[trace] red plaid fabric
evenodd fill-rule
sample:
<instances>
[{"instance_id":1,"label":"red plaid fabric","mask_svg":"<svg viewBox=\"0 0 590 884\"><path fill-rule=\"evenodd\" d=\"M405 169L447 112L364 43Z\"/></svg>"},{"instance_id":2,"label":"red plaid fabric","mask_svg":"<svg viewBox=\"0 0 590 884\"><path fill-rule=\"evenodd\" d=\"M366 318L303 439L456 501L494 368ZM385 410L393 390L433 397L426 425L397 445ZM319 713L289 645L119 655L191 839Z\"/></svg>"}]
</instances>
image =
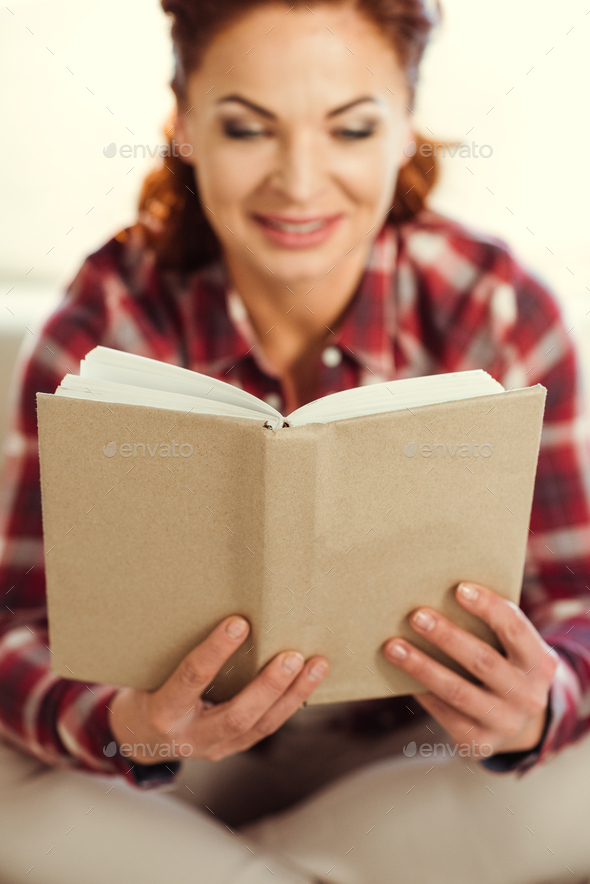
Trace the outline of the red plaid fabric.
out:
<instances>
[{"instance_id":1,"label":"red plaid fabric","mask_svg":"<svg viewBox=\"0 0 590 884\"><path fill-rule=\"evenodd\" d=\"M577 356L553 295L516 261L505 244L430 211L396 227L385 225L376 239L362 279L339 327L331 331L331 359L319 362L317 396L380 380L483 368L508 388L542 383L548 391L522 594L522 608L561 658L550 693L550 713L544 738L535 750L480 762L497 770L515 770L521 774L590 730L590 448L583 430L583 407ZM122 232L85 260L60 305L36 336L33 350L20 361L10 432L6 443L0 530L0 737L50 765L126 775L137 785L152 786L174 775L178 765L158 765L148 776L118 753L108 758L102 749L114 740L109 729L109 703L116 688L63 679L51 673L46 613L35 396L38 390L52 394L67 371L77 373L83 355L99 344L181 365L231 382L282 408L281 384L264 363L239 298L232 292L221 263L186 275L158 270L137 226Z\"/></svg>"}]
</instances>

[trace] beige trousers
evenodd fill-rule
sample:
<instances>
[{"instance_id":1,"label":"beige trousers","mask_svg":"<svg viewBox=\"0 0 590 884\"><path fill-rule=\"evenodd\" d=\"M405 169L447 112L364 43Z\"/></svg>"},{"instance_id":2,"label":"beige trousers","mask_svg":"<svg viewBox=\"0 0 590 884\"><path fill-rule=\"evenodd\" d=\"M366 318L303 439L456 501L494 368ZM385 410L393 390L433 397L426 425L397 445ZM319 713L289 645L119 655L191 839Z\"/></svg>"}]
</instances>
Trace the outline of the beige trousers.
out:
<instances>
[{"instance_id":1,"label":"beige trousers","mask_svg":"<svg viewBox=\"0 0 590 884\"><path fill-rule=\"evenodd\" d=\"M259 749L216 762L186 761L175 785L144 793L132 788L124 779L52 769L0 742L0 884L215 884L310 884L319 880L341 884L549 884L584 881L590 874L590 739L584 739L518 780L512 775L492 774L472 759L454 754L448 735L428 716L410 727L376 738L347 735L329 723L330 707L308 707L297 712L275 739L262 744ZM436 757L422 757L420 746L437 743ZM418 752L407 758L400 750L414 739Z\"/></svg>"}]
</instances>

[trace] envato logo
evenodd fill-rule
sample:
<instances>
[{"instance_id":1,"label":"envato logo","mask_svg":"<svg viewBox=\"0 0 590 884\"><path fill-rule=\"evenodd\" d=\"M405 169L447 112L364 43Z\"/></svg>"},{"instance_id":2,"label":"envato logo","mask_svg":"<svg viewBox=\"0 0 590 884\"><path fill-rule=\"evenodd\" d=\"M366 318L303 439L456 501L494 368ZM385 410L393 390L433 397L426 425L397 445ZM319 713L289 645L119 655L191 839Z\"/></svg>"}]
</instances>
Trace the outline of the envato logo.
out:
<instances>
[{"instance_id":1,"label":"envato logo","mask_svg":"<svg viewBox=\"0 0 590 884\"><path fill-rule=\"evenodd\" d=\"M474 442L470 445L466 443L459 445L457 442L452 448L449 444L437 443L429 443L421 445L419 448L415 442L410 442L403 450L406 457L412 458L418 453L423 457L428 458L432 456L437 457L437 450L442 449L442 457L446 457L447 451L451 458L455 457L458 453L458 457L482 457L487 458L492 456L493 452L493 448L489 443L485 443L478 445Z\"/></svg>"},{"instance_id":2,"label":"envato logo","mask_svg":"<svg viewBox=\"0 0 590 884\"><path fill-rule=\"evenodd\" d=\"M179 445L174 439L171 443L156 443L153 447L148 443L124 443L118 446L116 442L112 441L103 447L103 452L105 456L109 458L114 457L118 452L121 457L136 457L140 456L144 457L149 456L153 458L157 454L161 457L190 457L193 452L193 447L188 443L182 443Z\"/></svg>"},{"instance_id":3,"label":"envato logo","mask_svg":"<svg viewBox=\"0 0 590 884\"><path fill-rule=\"evenodd\" d=\"M124 743L118 747L115 741L110 742L109 744L103 747L103 754L107 757L111 758L115 756L118 750L122 756L128 756L132 754L136 759L141 752L141 757L145 758L149 757L153 758L157 755L161 758L178 758L179 754L183 758L189 758L192 754L192 747L190 743L186 743L178 744L178 752L176 741L173 740L171 745L167 743L166 744Z\"/></svg>"},{"instance_id":4,"label":"envato logo","mask_svg":"<svg viewBox=\"0 0 590 884\"><path fill-rule=\"evenodd\" d=\"M423 158L432 157L437 157L439 149L442 150L442 155L444 159L447 155L453 158L457 155L462 158L490 158L493 154L493 149L491 145L487 144L479 145L472 141L471 145L464 143L457 144L441 143L428 144L423 142L418 150L416 142L412 142L403 149L403 154L407 157L412 157L419 153Z\"/></svg>"},{"instance_id":5,"label":"envato logo","mask_svg":"<svg viewBox=\"0 0 590 884\"><path fill-rule=\"evenodd\" d=\"M138 158L138 151L141 151L141 158L160 156L158 157L180 156L186 158L191 156L193 152L193 146L187 143L178 144L173 140L171 146L167 143L163 145L156 144L152 146L145 144L123 144L117 149L116 143L112 142L103 149L103 155L108 158L114 158L117 153L124 158Z\"/></svg>"},{"instance_id":6,"label":"envato logo","mask_svg":"<svg viewBox=\"0 0 590 884\"><path fill-rule=\"evenodd\" d=\"M462 757L490 757L493 753L493 747L487 743L478 744L475 742L450 745L441 743L423 743L418 747L415 741L412 741L403 747L403 754L408 757L413 757L418 753L423 757L453 757L457 754Z\"/></svg>"}]
</instances>

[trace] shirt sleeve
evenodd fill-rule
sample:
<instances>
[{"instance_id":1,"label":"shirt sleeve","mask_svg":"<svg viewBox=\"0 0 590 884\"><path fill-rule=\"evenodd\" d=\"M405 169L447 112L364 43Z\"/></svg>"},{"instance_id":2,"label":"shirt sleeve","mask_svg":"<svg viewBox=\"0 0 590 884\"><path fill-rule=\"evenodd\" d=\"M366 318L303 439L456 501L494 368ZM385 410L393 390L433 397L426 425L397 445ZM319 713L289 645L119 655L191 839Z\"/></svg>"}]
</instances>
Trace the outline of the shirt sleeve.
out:
<instances>
[{"instance_id":1,"label":"shirt sleeve","mask_svg":"<svg viewBox=\"0 0 590 884\"><path fill-rule=\"evenodd\" d=\"M0 515L0 738L51 766L122 775L139 788L149 788L170 780L178 770L179 762L161 763L148 771L125 757L117 747L109 727L110 703L117 689L113 686L79 682L59 677L51 672L46 605L36 410L36 392L53 393L66 373L78 373L80 359L97 344L108 343L109 317L99 268L88 258L66 292L65 300L35 336L33 347L20 357L15 380L9 430L5 448Z\"/></svg>"},{"instance_id":2,"label":"shirt sleeve","mask_svg":"<svg viewBox=\"0 0 590 884\"><path fill-rule=\"evenodd\" d=\"M496 374L507 389L541 383L548 389L530 523L521 602L521 607L559 659L549 694L548 712L544 732L538 745L527 752L497 754L480 763L489 769L501 772L515 772L520 776L538 764L545 762L566 746L578 740L590 730L590 447L584 389L579 357L556 299L540 282L512 261L509 281L499 285L490 301L490 320L495 334L503 339L503 366L499 366Z\"/></svg>"}]
</instances>

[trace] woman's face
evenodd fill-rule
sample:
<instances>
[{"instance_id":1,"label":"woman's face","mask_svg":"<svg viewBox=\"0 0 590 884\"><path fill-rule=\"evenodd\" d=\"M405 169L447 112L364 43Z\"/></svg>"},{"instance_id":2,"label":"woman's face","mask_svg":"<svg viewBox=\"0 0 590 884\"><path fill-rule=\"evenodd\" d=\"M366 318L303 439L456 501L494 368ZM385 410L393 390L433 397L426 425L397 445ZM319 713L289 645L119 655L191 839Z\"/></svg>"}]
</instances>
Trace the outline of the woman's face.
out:
<instances>
[{"instance_id":1,"label":"woman's face","mask_svg":"<svg viewBox=\"0 0 590 884\"><path fill-rule=\"evenodd\" d=\"M208 46L201 65L190 77L187 108L180 109L175 130L176 142L190 142L202 205L230 263L247 264L256 275L273 274L277 281L308 284L324 276L354 248L366 249L390 209L404 147L412 140L407 90L391 44L382 37L374 25L347 5L315 6L315 15L305 7L274 4L258 7L220 33Z\"/></svg>"}]
</instances>

